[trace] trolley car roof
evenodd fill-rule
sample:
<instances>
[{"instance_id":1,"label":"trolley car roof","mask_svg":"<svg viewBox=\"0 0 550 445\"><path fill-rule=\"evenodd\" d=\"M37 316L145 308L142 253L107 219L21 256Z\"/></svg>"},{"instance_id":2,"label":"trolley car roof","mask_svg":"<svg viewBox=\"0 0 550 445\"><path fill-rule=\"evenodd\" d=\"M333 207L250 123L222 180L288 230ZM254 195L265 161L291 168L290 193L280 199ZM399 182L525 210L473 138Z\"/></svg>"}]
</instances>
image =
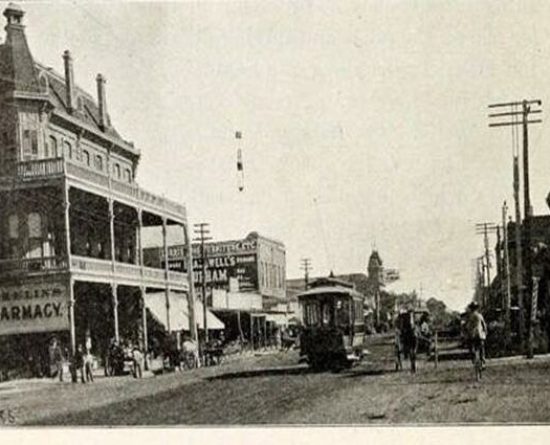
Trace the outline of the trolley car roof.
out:
<instances>
[{"instance_id":1,"label":"trolley car roof","mask_svg":"<svg viewBox=\"0 0 550 445\"><path fill-rule=\"evenodd\" d=\"M343 287L335 286L321 286L308 290L297 295L298 300L299 299L307 297L315 297L323 295L327 296L334 295L339 295L337 296L345 295L357 299L364 300L364 295L352 289Z\"/></svg>"}]
</instances>

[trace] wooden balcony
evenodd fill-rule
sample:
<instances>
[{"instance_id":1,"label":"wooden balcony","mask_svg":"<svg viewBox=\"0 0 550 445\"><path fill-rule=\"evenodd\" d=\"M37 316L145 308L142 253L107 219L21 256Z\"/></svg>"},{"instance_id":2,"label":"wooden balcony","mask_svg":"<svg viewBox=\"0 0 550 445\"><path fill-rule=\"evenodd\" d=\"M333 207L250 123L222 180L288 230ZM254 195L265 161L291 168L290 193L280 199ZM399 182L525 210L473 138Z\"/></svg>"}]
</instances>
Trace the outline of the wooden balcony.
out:
<instances>
[{"instance_id":1,"label":"wooden balcony","mask_svg":"<svg viewBox=\"0 0 550 445\"><path fill-rule=\"evenodd\" d=\"M105 172L96 171L83 165L60 158L53 158L20 162L5 169L0 176L0 185L13 186L15 181L23 181L44 180L62 177L66 175L70 182L74 185L105 196L112 196L114 199L132 206L141 208L152 213L174 219L180 223L186 220L186 211L185 206L144 190L135 183L122 182L110 176Z\"/></svg>"},{"instance_id":2,"label":"wooden balcony","mask_svg":"<svg viewBox=\"0 0 550 445\"><path fill-rule=\"evenodd\" d=\"M0 259L0 275L16 275L25 274L25 275L63 272L68 270L68 265L65 257L45 257L43 258L6 259Z\"/></svg>"},{"instance_id":3,"label":"wooden balcony","mask_svg":"<svg viewBox=\"0 0 550 445\"><path fill-rule=\"evenodd\" d=\"M116 262L112 263L111 261L79 256L71 256L71 273L78 279L100 282L109 282L113 281L119 284L164 288L167 284L172 288L176 289L187 290L188 286L187 274L178 272L170 272L166 281L164 269L144 267L143 268L138 265Z\"/></svg>"}]
</instances>

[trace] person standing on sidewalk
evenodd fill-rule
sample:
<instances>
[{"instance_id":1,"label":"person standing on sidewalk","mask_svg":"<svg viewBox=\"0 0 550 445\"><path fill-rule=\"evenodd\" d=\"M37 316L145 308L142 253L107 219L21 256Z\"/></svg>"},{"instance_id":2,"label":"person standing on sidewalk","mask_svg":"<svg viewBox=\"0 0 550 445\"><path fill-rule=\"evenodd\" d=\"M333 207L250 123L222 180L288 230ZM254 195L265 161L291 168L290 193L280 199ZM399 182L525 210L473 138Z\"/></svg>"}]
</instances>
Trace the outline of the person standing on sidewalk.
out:
<instances>
[{"instance_id":1,"label":"person standing on sidewalk","mask_svg":"<svg viewBox=\"0 0 550 445\"><path fill-rule=\"evenodd\" d=\"M133 368L134 372L134 378L139 378L140 380L143 376L144 356L141 351L138 345L136 343L132 349Z\"/></svg>"},{"instance_id":2,"label":"person standing on sidewalk","mask_svg":"<svg viewBox=\"0 0 550 445\"><path fill-rule=\"evenodd\" d=\"M52 378L59 377L59 381L63 382L63 365L64 359L62 350L57 337L52 337L49 349L49 353L51 368L53 367Z\"/></svg>"}]
</instances>

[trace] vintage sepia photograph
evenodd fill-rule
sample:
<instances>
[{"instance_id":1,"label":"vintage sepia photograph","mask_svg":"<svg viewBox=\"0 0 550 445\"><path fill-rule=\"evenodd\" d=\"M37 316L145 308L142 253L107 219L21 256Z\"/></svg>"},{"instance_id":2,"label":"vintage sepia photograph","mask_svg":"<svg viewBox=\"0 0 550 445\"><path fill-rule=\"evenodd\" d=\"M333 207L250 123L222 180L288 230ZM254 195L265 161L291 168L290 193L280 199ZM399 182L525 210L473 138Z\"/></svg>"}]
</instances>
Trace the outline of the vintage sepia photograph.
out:
<instances>
[{"instance_id":1,"label":"vintage sepia photograph","mask_svg":"<svg viewBox=\"0 0 550 445\"><path fill-rule=\"evenodd\" d=\"M550 129L544 110L550 98L550 2L543 0L506 0L94 1L1 1L0 62L0 427L122 427L457 426L550 425Z\"/></svg>"}]
</instances>

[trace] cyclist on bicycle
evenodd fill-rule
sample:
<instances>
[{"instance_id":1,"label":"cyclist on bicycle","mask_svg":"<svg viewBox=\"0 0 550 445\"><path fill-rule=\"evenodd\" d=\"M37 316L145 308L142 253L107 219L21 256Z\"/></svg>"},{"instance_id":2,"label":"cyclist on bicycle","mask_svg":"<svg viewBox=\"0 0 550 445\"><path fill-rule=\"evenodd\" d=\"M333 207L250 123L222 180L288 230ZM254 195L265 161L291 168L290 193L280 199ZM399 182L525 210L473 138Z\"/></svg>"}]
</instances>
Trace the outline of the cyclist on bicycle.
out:
<instances>
[{"instance_id":1,"label":"cyclist on bicycle","mask_svg":"<svg viewBox=\"0 0 550 445\"><path fill-rule=\"evenodd\" d=\"M470 350L473 356L474 352L479 348L482 366L485 366L485 342L487 335L487 326L483 317L479 310L479 304L473 301L468 307L468 315L466 321L466 332L469 342Z\"/></svg>"}]
</instances>

